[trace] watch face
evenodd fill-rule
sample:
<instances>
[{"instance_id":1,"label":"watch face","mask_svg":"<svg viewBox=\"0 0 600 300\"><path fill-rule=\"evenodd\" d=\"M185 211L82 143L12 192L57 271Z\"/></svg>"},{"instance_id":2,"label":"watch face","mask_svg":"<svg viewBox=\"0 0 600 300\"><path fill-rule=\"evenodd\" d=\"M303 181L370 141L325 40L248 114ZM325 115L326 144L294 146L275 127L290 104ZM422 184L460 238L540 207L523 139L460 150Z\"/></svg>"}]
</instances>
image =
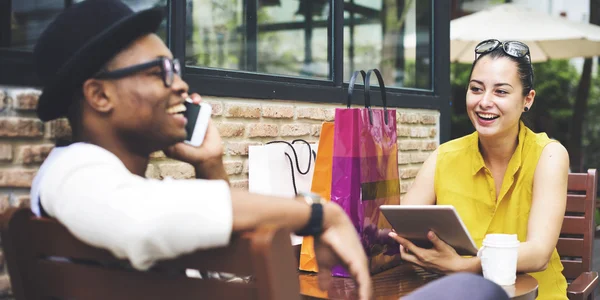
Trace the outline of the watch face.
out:
<instances>
[{"instance_id":1,"label":"watch face","mask_svg":"<svg viewBox=\"0 0 600 300\"><path fill-rule=\"evenodd\" d=\"M321 203L322 201L322 199L320 195L315 193L309 192L301 192L297 195L304 197L304 198L307 203L311 205L314 203Z\"/></svg>"}]
</instances>

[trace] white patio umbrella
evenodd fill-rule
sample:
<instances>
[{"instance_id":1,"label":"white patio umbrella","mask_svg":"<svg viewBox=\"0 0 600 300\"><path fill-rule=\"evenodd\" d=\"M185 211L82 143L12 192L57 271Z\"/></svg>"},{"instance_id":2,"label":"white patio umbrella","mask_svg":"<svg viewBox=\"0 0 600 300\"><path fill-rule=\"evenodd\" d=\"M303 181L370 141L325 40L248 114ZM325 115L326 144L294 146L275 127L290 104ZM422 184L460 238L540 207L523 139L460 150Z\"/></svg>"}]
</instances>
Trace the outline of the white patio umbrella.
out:
<instances>
[{"instance_id":1,"label":"white patio umbrella","mask_svg":"<svg viewBox=\"0 0 600 300\"><path fill-rule=\"evenodd\" d=\"M452 62L471 63L474 59L474 48L480 42L486 39L494 38L502 41L507 40L516 40L524 42L529 46L532 60L536 62L545 61L549 59L564 59L578 57L587 57L600 56L600 27L592 24L575 22L561 17L556 17L524 7L513 4L502 4L473 14L452 20L450 26L451 53L450 57Z\"/></svg>"}]
</instances>

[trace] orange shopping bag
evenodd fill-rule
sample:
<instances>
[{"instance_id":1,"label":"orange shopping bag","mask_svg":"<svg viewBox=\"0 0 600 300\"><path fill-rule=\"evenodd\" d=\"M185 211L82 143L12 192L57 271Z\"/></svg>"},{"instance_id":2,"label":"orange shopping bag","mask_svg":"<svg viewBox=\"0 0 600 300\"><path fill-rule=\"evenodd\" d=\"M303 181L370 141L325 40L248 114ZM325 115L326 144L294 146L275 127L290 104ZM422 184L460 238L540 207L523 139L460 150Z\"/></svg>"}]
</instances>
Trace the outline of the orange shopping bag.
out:
<instances>
[{"instance_id":1,"label":"orange shopping bag","mask_svg":"<svg viewBox=\"0 0 600 300\"><path fill-rule=\"evenodd\" d=\"M334 122L323 122L318 145L317 156L312 180L311 191L320 195L327 201L330 201L332 174L332 167L334 132ZM317 272L318 270L314 250L314 242L313 237L304 237L302 242L299 267L299 270Z\"/></svg>"}]
</instances>

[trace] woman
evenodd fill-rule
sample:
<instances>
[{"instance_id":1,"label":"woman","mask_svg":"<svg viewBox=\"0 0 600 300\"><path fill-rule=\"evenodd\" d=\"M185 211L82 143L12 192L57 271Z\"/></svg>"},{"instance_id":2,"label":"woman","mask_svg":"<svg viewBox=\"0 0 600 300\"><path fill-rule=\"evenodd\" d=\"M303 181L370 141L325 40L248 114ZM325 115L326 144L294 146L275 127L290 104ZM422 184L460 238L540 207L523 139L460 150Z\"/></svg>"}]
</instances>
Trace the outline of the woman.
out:
<instances>
[{"instance_id":1,"label":"woman","mask_svg":"<svg viewBox=\"0 0 600 300\"><path fill-rule=\"evenodd\" d=\"M497 40L486 40L477 45L466 98L467 113L476 130L473 134L444 143L427 159L406 196L402 200L402 204L453 205L479 248L486 234L493 233L517 234L521 243L518 252L517 272L527 272L538 280L539 288L539 299L567 299L566 294L567 283L562 273L563 268L556 247L565 211L569 160L567 151L561 144L548 138L545 133L535 134L520 121L522 113L529 111L534 102L533 69L530 60L529 48L521 42L501 42ZM463 257L458 255L453 248L437 238L432 231L428 236L434 245L432 249L420 248L393 233L389 234L401 244L401 256L405 260L436 272L449 273L464 271L478 273L482 271L479 257Z\"/></svg>"}]
</instances>

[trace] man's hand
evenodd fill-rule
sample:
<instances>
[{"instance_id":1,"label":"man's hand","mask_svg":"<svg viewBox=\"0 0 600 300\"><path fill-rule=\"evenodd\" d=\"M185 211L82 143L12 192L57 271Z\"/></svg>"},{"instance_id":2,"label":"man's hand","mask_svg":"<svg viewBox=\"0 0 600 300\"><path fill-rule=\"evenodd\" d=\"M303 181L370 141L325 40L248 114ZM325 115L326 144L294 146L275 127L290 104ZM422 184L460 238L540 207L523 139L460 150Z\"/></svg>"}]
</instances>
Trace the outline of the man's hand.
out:
<instances>
[{"instance_id":1,"label":"man's hand","mask_svg":"<svg viewBox=\"0 0 600 300\"><path fill-rule=\"evenodd\" d=\"M364 250L359 240L357 232L350 220L342 209L337 204L331 203L327 203L323 205L324 211L323 232L319 237L315 237L315 252L319 270L318 275L321 290L327 290L330 282L331 272L332 267L336 265L343 265L350 273L357 283L359 299L366 300L372 298L372 284L369 271L367 258Z\"/></svg>"},{"instance_id":2,"label":"man's hand","mask_svg":"<svg viewBox=\"0 0 600 300\"><path fill-rule=\"evenodd\" d=\"M197 147L181 142L171 146L164 150L165 154L170 157L175 159L189 163L195 166L210 160L221 159L223 154L223 148L222 141L216 128L213 123L209 120L206 134L203 143L198 147Z\"/></svg>"},{"instance_id":3,"label":"man's hand","mask_svg":"<svg viewBox=\"0 0 600 300\"><path fill-rule=\"evenodd\" d=\"M207 129L203 143L198 148L185 143L181 142L164 149L165 154L169 157L191 164L195 169L197 178L216 179L227 179L222 162L223 150L223 144L221 138L217 129L214 125L211 120L209 120ZM201 103L201 97L197 94L191 94L191 98L195 104Z\"/></svg>"}]
</instances>

